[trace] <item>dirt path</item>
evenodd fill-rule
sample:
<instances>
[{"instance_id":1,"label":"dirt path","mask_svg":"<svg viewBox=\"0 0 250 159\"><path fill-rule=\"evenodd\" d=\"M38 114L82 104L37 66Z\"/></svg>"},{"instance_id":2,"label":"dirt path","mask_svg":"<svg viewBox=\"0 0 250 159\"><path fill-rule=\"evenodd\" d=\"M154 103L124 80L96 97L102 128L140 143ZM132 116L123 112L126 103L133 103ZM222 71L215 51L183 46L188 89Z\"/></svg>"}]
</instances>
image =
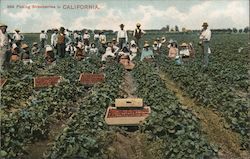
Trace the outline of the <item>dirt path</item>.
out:
<instances>
[{"instance_id":1,"label":"dirt path","mask_svg":"<svg viewBox=\"0 0 250 159\"><path fill-rule=\"evenodd\" d=\"M226 122L219 112L215 112L211 110L211 109L196 103L193 99L189 98L178 86L178 85L173 82L173 81L169 79L165 73L159 72L160 76L165 82L167 88L173 92L174 92L180 103L184 106L188 107L200 120L201 126L204 133L209 142L213 144L218 145L220 149L219 152L219 158L222 159L250 159L250 155L247 151L239 150L241 149L240 142L240 135L230 130L225 128L224 126Z\"/></svg>"},{"instance_id":2,"label":"dirt path","mask_svg":"<svg viewBox=\"0 0 250 159\"><path fill-rule=\"evenodd\" d=\"M122 84L122 91L121 89L122 95L125 98L131 97L129 98L134 98L138 97L136 95L136 86L131 73L132 72L126 71L124 77L124 82Z\"/></svg>"}]
</instances>

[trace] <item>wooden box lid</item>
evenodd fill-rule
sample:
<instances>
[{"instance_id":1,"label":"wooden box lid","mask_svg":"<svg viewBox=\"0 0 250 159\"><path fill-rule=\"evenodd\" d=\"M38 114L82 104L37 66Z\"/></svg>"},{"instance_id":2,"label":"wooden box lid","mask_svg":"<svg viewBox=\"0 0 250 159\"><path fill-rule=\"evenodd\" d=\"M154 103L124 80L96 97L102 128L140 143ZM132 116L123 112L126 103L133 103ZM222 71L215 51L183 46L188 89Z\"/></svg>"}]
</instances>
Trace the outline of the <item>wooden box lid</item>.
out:
<instances>
[{"instance_id":1,"label":"wooden box lid","mask_svg":"<svg viewBox=\"0 0 250 159\"><path fill-rule=\"evenodd\" d=\"M115 107L143 107L143 99L141 98L126 98L122 99L115 99Z\"/></svg>"},{"instance_id":2,"label":"wooden box lid","mask_svg":"<svg viewBox=\"0 0 250 159\"><path fill-rule=\"evenodd\" d=\"M42 88L51 86L55 86L56 85L61 81L62 77L60 76L38 76L40 77L35 77L34 80L34 87L37 88Z\"/></svg>"},{"instance_id":3,"label":"wooden box lid","mask_svg":"<svg viewBox=\"0 0 250 159\"><path fill-rule=\"evenodd\" d=\"M105 79L104 74L100 73L101 74L84 73L82 73L81 75L80 73L79 81L81 84L88 85L93 85L97 83L103 82Z\"/></svg>"}]
</instances>

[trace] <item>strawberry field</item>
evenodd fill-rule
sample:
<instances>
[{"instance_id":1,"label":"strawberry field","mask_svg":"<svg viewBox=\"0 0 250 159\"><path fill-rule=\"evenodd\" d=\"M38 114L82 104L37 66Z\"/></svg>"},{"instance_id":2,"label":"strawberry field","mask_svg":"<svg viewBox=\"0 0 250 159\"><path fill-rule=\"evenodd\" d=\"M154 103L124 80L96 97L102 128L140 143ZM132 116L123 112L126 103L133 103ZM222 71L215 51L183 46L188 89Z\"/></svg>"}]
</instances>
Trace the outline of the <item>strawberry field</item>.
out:
<instances>
[{"instance_id":1,"label":"strawberry field","mask_svg":"<svg viewBox=\"0 0 250 159\"><path fill-rule=\"evenodd\" d=\"M127 71L116 61L110 60L103 69L100 56L94 55L83 61L76 61L71 56L59 60L55 66L49 67L44 65L42 56L33 57L34 63L25 66L22 62L12 63L9 69L4 71L1 75L1 84L4 79L8 79L1 88L1 158L45 158L50 159L67 158L96 159L118 159L122 158L131 159L166 159L225 159L246 159L250 157L250 143L249 78L249 37L245 34L214 34L211 41L211 49L210 62L207 70L202 67L202 53L196 34L175 34L146 34L141 42L146 40L151 43L158 37L165 36L169 39L176 39L178 43L187 42L193 42L196 53L195 58L185 62L181 65L177 65L174 61L167 59L168 52L164 50L155 55L155 61L139 62L139 55L135 61L136 67L131 71ZM132 95L137 98L142 98L145 105L151 107L151 112L146 121L138 126L108 126L104 119L107 108L114 103L116 98L126 98ZM79 80L82 73L103 74L102 81L92 86L83 85ZM143 116L150 111L146 108L137 111L123 110L119 115L117 110L110 111L108 117L135 116ZM37 81L39 88L34 88L34 77L57 76L52 83L41 78ZM38 34L26 34L29 44L38 40ZM47 87L42 87L48 83L52 84ZM107 37L111 39L113 35Z\"/></svg>"}]
</instances>

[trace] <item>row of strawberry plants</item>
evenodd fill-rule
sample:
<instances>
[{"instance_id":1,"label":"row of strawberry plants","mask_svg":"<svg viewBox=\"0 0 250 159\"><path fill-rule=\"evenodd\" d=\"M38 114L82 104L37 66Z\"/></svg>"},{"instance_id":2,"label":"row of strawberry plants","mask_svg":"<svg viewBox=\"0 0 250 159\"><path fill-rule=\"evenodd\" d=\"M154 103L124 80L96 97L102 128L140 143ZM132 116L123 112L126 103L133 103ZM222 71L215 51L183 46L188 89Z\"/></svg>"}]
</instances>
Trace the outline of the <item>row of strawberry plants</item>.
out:
<instances>
[{"instance_id":1,"label":"row of strawberry plants","mask_svg":"<svg viewBox=\"0 0 250 159\"><path fill-rule=\"evenodd\" d=\"M216 156L217 148L206 141L202 135L198 119L192 114L190 110L184 109L180 104L174 95L171 91L167 89L164 83L161 79L156 70L151 64L144 63L139 63L135 69L133 73L138 85L137 90L139 97L143 98L146 105L150 106L152 110L150 117L147 120L143 127L144 131L152 136L156 139L159 138L164 140L166 145L164 149L165 158L181 159L188 158L205 158L209 157Z\"/></svg>"},{"instance_id":2,"label":"row of strawberry plants","mask_svg":"<svg viewBox=\"0 0 250 159\"><path fill-rule=\"evenodd\" d=\"M248 114L248 108L247 101L243 98L238 97L231 89L228 84L222 83L209 76L206 72L202 72L200 68L201 67L200 63L196 62L191 63L183 66L177 66L174 62L170 61L165 58L158 58L158 64L161 70L169 74L172 79L182 85L180 87L188 93L190 97L195 98L199 102L203 103L206 106L214 108L223 114L225 118L230 125L225 125L225 127L230 128L238 132L243 136L242 141L242 148L249 148L249 143L250 135L249 131L250 125Z\"/></svg>"},{"instance_id":3,"label":"row of strawberry plants","mask_svg":"<svg viewBox=\"0 0 250 159\"><path fill-rule=\"evenodd\" d=\"M101 142L104 140L102 135L109 129L104 120L104 116L107 108L111 103L113 103L118 94L120 85L122 80L123 68L119 65L109 65L104 71L106 75L105 83L100 84L95 86L92 90L90 95L88 96L80 103L81 105L78 113L73 116L71 121L68 125L63 131L56 139L54 143L52 148L45 154L46 158L102 158L105 142Z\"/></svg>"}]
</instances>

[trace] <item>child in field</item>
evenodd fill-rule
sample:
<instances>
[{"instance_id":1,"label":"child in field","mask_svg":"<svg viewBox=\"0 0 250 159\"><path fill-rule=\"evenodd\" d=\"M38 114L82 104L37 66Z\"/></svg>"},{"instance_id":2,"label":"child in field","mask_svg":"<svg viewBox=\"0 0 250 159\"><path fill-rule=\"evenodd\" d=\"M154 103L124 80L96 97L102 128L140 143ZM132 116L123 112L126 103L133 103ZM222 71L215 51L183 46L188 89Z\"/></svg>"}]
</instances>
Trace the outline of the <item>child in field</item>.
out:
<instances>
[{"instance_id":1,"label":"child in field","mask_svg":"<svg viewBox=\"0 0 250 159\"><path fill-rule=\"evenodd\" d=\"M56 59L55 58L54 51L53 53L53 48L49 45L47 45L45 51L45 58L46 64L53 64L51 63L55 62Z\"/></svg>"},{"instance_id":2,"label":"child in field","mask_svg":"<svg viewBox=\"0 0 250 159\"><path fill-rule=\"evenodd\" d=\"M138 48L135 41L133 39L130 43L130 60L132 61L136 56L138 52Z\"/></svg>"},{"instance_id":3,"label":"child in field","mask_svg":"<svg viewBox=\"0 0 250 159\"><path fill-rule=\"evenodd\" d=\"M26 44L24 44L20 47L22 48L21 59L22 60L24 64L33 63L33 62L30 57L30 55L29 46Z\"/></svg>"},{"instance_id":4,"label":"child in field","mask_svg":"<svg viewBox=\"0 0 250 159\"><path fill-rule=\"evenodd\" d=\"M80 42L78 42L78 44L76 48L76 52L75 53L74 58L79 61L83 59L84 59L85 54L84 45Z\"/></svg>"},{"instance_id":5,"label":"child in field","mask_svg":"<svg viewBox=\"0 0 250 159\"><path fill-rule=\"evenodd\" d=\"M11 53L12 53L10 61L13 62L15 62L19 60L20 59L19 54L19 50L16 44L14 43L12 46Z\"/></svg>"},{"instance_id":6,"label":"child in field","mask_svg":"<svg viewBox=\"0 0 250 159\"><path fill-rule=\"evenodd\" d=\"M177 42L173 41L170 41L169 52L168 57L171 59L175 59L178 54Z\"/></svg>"},{"instance_id":7,"label":"child in field","mask_svg":"<svg viewBox=\"0 0 250 159\"><path fill-rule=\"evenodd\" d=\"M95 44L96 43L92 43L90 49L89 50L89 54L93 55L97 55L98 53L98 49Z\"/></svg>"},{"instance_id":8,"label":"child in field","mask_svg":"<svg viewBox=\"0 0 250 159\"><path fill-rule=\"evenodd\" d=\"M150 59L154 58L153 52L150 48L150 46L147 41L146 41L144 45L144 48L143 48L140 61L143 61L145 59Z\"/></svg>"},{"instance_id":9,"label":"child in field","mask_svg":"<svg viewBox=\"0 0 250 159\"><path fill-rule=\"evenodd\" d=\"M32 55L36 55L39 54L40 50L38 47L38 43L36 42L34 42L32 47L31 52Z\"/></svg>"}]
</instances>

